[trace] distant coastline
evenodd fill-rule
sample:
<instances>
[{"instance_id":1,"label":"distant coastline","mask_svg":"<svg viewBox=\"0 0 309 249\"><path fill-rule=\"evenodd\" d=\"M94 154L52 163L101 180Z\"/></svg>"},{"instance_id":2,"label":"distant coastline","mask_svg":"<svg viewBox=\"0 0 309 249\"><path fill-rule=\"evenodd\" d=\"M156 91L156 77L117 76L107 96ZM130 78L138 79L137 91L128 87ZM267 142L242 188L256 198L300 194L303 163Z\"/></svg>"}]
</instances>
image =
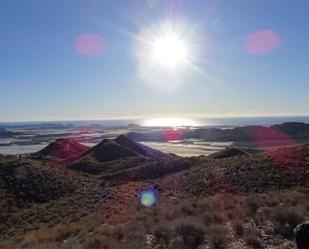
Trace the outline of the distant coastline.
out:
<instances>
[{"instance_id":1,"label":"distant coastline","mask_svg":"<svg viewBox=\"0 0 309 249\"><path fill-rule=\"evenodd\" d=\"M232 127L254 125L272 125L279 124L287 122L298 122L309 123L309 115L302 116L266 116L244 117L224 117L190 118L200 125L196 126L215 127L226 127L224 126ZM91 120L70 120L33 121L4 122L0 122L0 127L4 127L18 125L25 125L48 124L58 124L79 126L92 125L96 124L109 127L118 126L126 126L130 124L134 124L141 125L144 119L140 118L134 119L113 119Z\"/></svg>"},{"instance_id":2,"label":"distant coastline","mask_svg":"<svg viewBox=\"0 0 309 249\"><path fill-rule=\"evenodd\" d=\"M109 121L105 120L85 121L63 121L63 123L58 121L48 122L15 122L0 124L0 154L22 154L35 152L43 148L50 143L60 138L72 138L85 145L90 147L96 145L104 139L112 139L123 134L127 135L133 140L165 152L177 154L181 156L208 155L227 147L250 148L260 148L262 147L275 148L279 146L309 142L309 116L302 117L230 118L204 119L204 125L197 127L162 127L140 126L136 120L117 120Z\"/></svg>"}]
</instances>

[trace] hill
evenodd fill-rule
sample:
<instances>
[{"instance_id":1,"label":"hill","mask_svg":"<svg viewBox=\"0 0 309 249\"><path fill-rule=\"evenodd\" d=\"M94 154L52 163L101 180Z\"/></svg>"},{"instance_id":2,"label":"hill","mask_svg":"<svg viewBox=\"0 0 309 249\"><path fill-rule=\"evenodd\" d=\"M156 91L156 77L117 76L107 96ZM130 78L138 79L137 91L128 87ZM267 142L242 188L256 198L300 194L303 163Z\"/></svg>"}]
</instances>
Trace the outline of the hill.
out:
<instances>
[{"instance_id":1,"label":"hill","mask_svg":"<svg viewBox=\"0 0 309 249\"><path fill-rule=\"evenodd\" d=\"M113 140L104 139L102 142L92 148L81 158L75 161L69 165L69 168L79 171L95 174L111 174L114 172L118 172L119 174L123 174L123 172L132 172L133 168L140 169L144 167L148 172L147 173L150 177L153 176L153 170L151 169L158 165L164 168L166 164L174 159L176 160L176 156L163 153L159 151L135 142L134 142L126 136L121 135ZM119 175L118 179L120 179Z\"/></svg>"},{"instance_id":2,"label":"hill","mask_svg":"<svg viewBox=\"0 0 309 249\"><path fill-rule=\"evenodd\" d=\"M0 248L11 248L4 244L12 238L17 237L21 237L25 232L49 226L55 226L56 224L72 222L80 217L91 214L102 202L106 196L99 182L95 179L91 179L75 172L61 167L54 167L42 162L16 156L2 156L0 159L0 205L1 209L0 220L0 232L1 236Z\"/></svg>"},{"instance_id":3,"label":"hill","mask_svg":"<svg viewBox=\"0 0 309 249\"><path fill-rule=\"evenodd\" d=\"M116 160L121 158L138 156L139 154L131 149L126 147L119 144L115 141L114 140L104 139L103 141L92 148L91 148L81 160L90 159L95 160L93 161L104 162L109 161Z\"/></svg>"},{"instance_id":4,"label":"hill","mask_svg":"<svg viewBox=\"0 0 309 249\"><path fill-rule=\"evenodd\" d=\"M115 183L119 183L134 181L146 181L150 180L156 185L162 186L165 191L169 190L172 194L178 198L188 197L187 198L211 195L220 192L243 193L260 192L290 188L297 186L299 187L308 186L309 182L309 165L308 158L309 154L308 145L304 145L281 149L276 151L264 153L257 153L249 156L242 153L236 156L227 156L223 154L216 158L202 156L189 158L159 159L120 160L103 165L88 165L89 168L94 167L98 167L96 172L104 179ZM77 165L72 164L72 168L77 169Z\"/></svg>"},{"instance_id":5,"label":"hill","mask_svg":"<svg viewBox=\"0 0 309 249\"><path fill-rule=\"evenodd\" d=\"M47 158L45 157L56 159L68 159L77 157L81 155L88 150L88 147L83 145L79 143L73 139L67 138L63 138L57 140L49 145L38 152L33 154L32 157Z\"/></svg>"},{"instance_id":6,"label":"hill","mask_svg":"<svg viewBox=\"0 0 309 249\"><path fill-rule=\"evenodd\" d=\"M165 154L160 151L156 150L141 144L137 143L132 140L127 136L123 135L119 135L114 141L119 144L134 151L135 152L140 156L148 157L153 158L163 158L170 157L170 155Z\"/></svg>"},{"instance_id":7,"label":"hill","mask_svg":"<svg viewBox=\"0 0 309 249\"><path fill-rule=\"evenodd\" d=\"M103 162L115 160L127 157L136 157L140 156L154 158L161 158L168 157L168 155L156 150L138 143L134 142L124 135L120 135L120 136L113 140L105 139L102 142L91 148L83 159L87 158L87 159L91 158L92 159L99 162Z\"/></svg>"},{"instance_id":8,"label":"hill","mask_svg":"<svg viewBox=\"0 0 309 249\"><path fill-rule=\"evenodd\" d=\"M263 192L273 190L287 189L294 187L309 187L309 163L308 159L309 153L309 146L305 145L281 149L273 152L253 154L249 156L238 156L220 159L215 159L204 157L198 157L189 159L185 159L188 166L188 170L179 172L177 177L173 174L165 177L161 184L163 188L167 188L174 189L173 195L178 197L186 195L189 197L195 197L211 195L221 192L234 193L242 193ZM175 178L180 180L176 183L179 188L174 188Z\"/></svg>"},{"instance_id":9,"label":"hill","mask_svg":"<svg viewBox=\"0 0 309 249\"><path fill-rule=\"evenodd\" d=\"M244 156L249 154L239 149L235 148L228 148L221 151L219 151L208 156L210 158L219 159L231 157L235 156L239 156L243 155Z\"/></svg>"}]
</instances>

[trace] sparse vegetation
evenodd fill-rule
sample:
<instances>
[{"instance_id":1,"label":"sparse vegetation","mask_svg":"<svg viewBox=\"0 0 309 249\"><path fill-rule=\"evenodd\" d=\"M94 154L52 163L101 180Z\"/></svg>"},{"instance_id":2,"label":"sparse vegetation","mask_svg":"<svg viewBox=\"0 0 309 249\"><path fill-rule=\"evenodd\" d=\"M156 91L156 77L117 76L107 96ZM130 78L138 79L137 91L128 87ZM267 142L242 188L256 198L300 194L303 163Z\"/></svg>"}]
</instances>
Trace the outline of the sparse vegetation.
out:
<instances>
[{"instance_id":1,"label":"sparse vegetation","mask_svg":"<svg viewBox=\"0 0 309 249\"><path fill-rule=\"evenodd\" d=\"M274 245L278 248L294 248L293 231L296 225L309 218L308 184L305 180L293 183L294 173L283 171L263 155L257 154L251 157L241 157L222 159L192 158L178 159L182 162L176 165L177 170L173 169L174 158L164 162L172 165L162 171L162 165L148 172L148 167L155 167L153 162L160 163L154 159L133 158L128 161L131 166L124 170L126 164L108 163L106 168L97 175L84 173L74 170L47 165L41 162L24 158L22 162L13 157L2 157L0 165L0 188L2 211L0 217L2 222L0 226L1 236L0 248L47 249L103 249L175 249L198 249L202 248L217 249L230 247L234 249L251 248L264 248L269 245ZM150 208L142 206L139 202L140 190L150 186L158 192L159 198L155 206ZM116 174L123 171L132 176L131 181L118 180ZM36 186L23 188L10 183L22 181L22 185ZM37 193L45 198L30 198ZM32 185L32 177L41 184ZM31 195L21 195L17 192L26 193L29 189ZM150 178L148 174L155 171L159 171ZM108 180L104 174L112 176L113 180ZM53 190L56 185L59 189L54 194ZM141 177L147 172L145 180ZM17 168L20 174L14 174Z\"/></svg>"},{"instance_id":2,"label":"sparse vegetation","mask_svg":"<svg viewBox=\"0 0 309 249\"><path fill-rule=\"evenodd\" d=\"M37 243L44 243L50 241L63 246L63 241L73 241L83 248L128 248L135 245L135 248L156 249L189 248L198 248L203 245L207 245L214 249L226 248L228 244L234 241L242 240L249 246L253 248L265 248L263 236L271 236L276 243L284 248L288 248L294 245L291 227L295 224L303 221L302 217L308 217L308 212L303 208L294 208L303 205L307 198L302 189L298 191L283 191L260 194L254 194L256 209L254 214L247 204L248 196L228 195L229 203L235 203L226 208L226 201L227 195L216 195L212 197L201 198L197 201L193 199L180 201L175 207L171 204L163 204L158 208L150 209L142 207L136 215L134 219L121 225L109 225L100 220L100 215L82 220L74 225L70 224L52 228L48 230L42 229L26 238ZM246 215L230 220L225 214L229 212L239 212L239 204L246 210ZM269 199L262 197L276 195L281 201L278 206L271 207L264 207ZM297 203L290 203L290 196L298 195ZM178 215L166 217L165 212L172 210ZM256 224L256 218L260 214L260 223ZM186 207L190 207L190 216ZM217 210L212 207L218 206ZM288 244L286 239L290 240Z\"/></svg>"},{"instance_id":3,"label":"sparse vegetation","mask_svg":"<svg viewBox=\"0 0 309 249\"><path fill-rule=\"evenodd\" d=\"M284 237L290 239L294 238L293 237L293 231L296 226L306 220L306 218L304 214L304 210L302 208L288 207L290 208L279 207L274 211L273 215L273 219L275 223L275 231L280 234Z\"/></svg>"},{"instance_id":4,"label":"sparse vegetation","mask_svg":"<svg viewBox=\"0 0 309 249\"><path fill-rule=\"evenodd\" d=\"M222 225L212 225L212 226L208 228L207 233L208 239L209 237L210 245L215 249L223 249L226 247L227 243L227 239L226 235L227 233L225 227Z\"/></svg>"},{"instance_id":5,"label":"sparse vegetation","mask_svg":"<svg viewBox=\"0 0 309 249\"><path fill-rule=\"evenodd\" d=\"M256 230L252 229L247 229L245 232L245 240L246 244L253 247L254 248L258 249L262 249L263 247L263 243L259 236L259 235Z\"/></svg>"},{"instance_id":6,"label":"sparse vegetation","mask_svg":"<svg viewBox=\"0 0 309 249\"><path fill-rule=\"evenodd\" d=\"M236 236L238 237L242 237L244 234L244 226L242 222L238 220L234 222L233 223L233 228Z\"/></svg>"}]
</instances>

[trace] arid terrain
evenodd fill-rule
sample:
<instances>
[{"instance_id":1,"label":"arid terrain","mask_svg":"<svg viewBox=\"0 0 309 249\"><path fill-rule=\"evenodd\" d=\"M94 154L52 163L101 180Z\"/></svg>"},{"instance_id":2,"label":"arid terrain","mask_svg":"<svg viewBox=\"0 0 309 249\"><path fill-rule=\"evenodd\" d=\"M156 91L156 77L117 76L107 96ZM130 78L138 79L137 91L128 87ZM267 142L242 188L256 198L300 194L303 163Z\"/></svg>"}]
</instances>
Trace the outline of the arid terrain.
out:
<instances>
[{"instance_id":1,"label":"arid terrain","mask_svg":"<svg viewBox=\"0 0 309 249\"><path fill-rule=\"evenodd\" d=\"M0 0L0 249L309 249L309 56L309 0L19 0Z\"/></svg>"},{"instance_id":2,"label":"arid terrain","mask_svg":"<svg viewBox=\"0 0 309 249\"><path fill-rule=\"evenodd\" d=\"M112 140L104 140L96 146L89 149L70 139L57 140L38 153L20 156L0 156L0 179L1 231L0 248L40 248L52 249L77 248L94 249L143 248L148 249L171 248L294 248L293 231L296 225L309 218L309 148L308 144L287 147L272 151L251 154L237 149L228 149L209 156L182 158L175 155L163 153L134 142L124 135ZM141 194L143 190L150 190L158 196L149 207L141 204Z\"/></svg>"}]
</instances>

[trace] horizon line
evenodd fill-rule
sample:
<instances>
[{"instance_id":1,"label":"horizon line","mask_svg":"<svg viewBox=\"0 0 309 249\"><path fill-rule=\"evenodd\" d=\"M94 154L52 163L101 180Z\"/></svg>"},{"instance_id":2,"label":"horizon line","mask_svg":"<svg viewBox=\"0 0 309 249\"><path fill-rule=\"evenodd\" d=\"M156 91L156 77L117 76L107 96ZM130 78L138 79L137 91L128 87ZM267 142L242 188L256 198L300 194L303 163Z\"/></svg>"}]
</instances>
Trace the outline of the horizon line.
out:
<instances>
[{"instance_id":1,"label":"horizon line","mask_svg":"<svg viewBox=\"0 0 309 249\"><path fill-rule=\"evenodd\" d=\"M38 119L20 120L4 121L0 121L0 125L2 123L40 123L38 122L44 123L53 122L51 123L58 122L68 122L91 121L118 121L140 120L140 121L144 120L160 118L172 118L195 119L205 119L210 118L208 119L225 118L278 118L309 117L309 114L276 114L270 115L272 114L244 115L189 115L169 115L135 116L126 116L128 117L120 116L109 117L91 118L83 118L77 119L79 118L57 119Z\"/></svg>"}]
</instances>

